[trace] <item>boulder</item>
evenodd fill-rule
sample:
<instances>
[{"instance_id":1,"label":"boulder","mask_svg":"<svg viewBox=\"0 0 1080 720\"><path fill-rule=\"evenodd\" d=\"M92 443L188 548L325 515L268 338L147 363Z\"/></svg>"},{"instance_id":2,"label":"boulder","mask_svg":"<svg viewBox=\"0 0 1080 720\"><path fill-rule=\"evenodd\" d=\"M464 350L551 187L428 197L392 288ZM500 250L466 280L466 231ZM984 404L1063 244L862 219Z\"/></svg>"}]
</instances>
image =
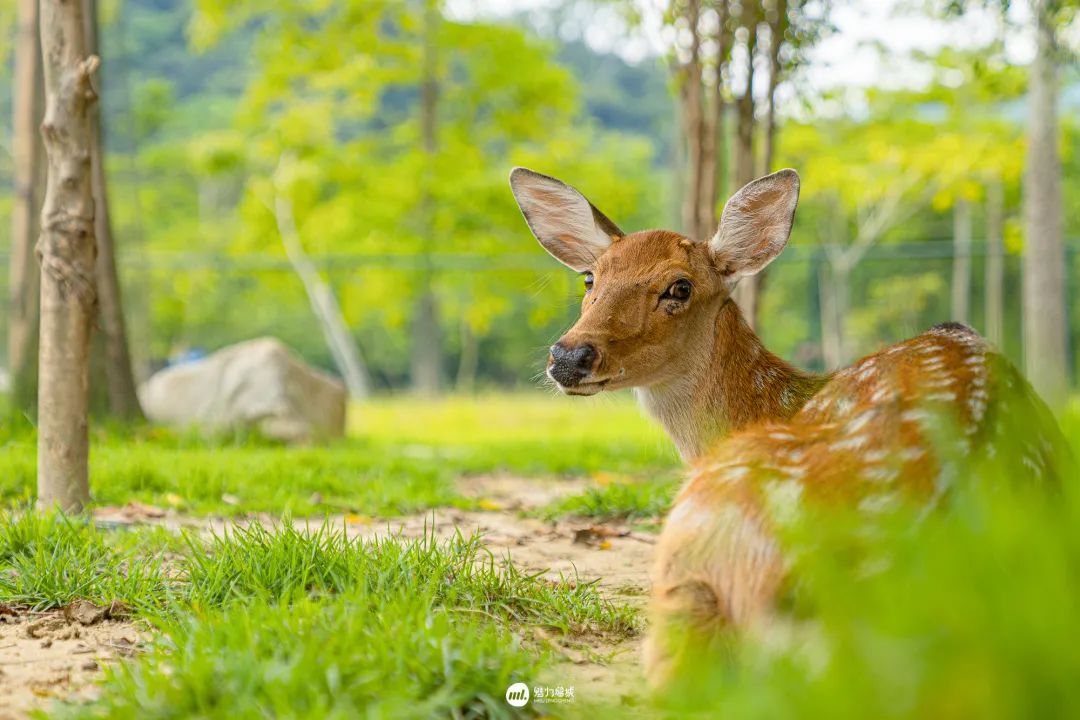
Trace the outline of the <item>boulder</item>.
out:
<instances>
[{"instance_id":1,"label":"boulder","mask_svg":"<svg viewBox=\"0 0 1080 720\"><path fill-rule=\"evenodd\" d=\"M341 381L304 363L292 350L275 338L263 337L228 346L204 358L163 369L152 376L140 388L139 395L145 414L154 422L176 426L193 427L212 432L241 429L256 429L265 436L290 442L302 442L343 436L345 429L347 391Z\"/></svg>"}]
</instances>

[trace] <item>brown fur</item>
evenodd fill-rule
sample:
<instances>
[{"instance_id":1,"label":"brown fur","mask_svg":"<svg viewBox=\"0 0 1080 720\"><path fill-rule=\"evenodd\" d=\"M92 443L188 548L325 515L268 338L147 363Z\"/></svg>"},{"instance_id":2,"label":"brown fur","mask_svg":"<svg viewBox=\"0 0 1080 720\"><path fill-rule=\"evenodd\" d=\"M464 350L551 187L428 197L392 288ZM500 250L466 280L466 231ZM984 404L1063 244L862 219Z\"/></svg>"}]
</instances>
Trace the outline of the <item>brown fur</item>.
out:
<instances>
[{"instance_id":1,"label":"brown fur","mask_svg":"<svg viewBox=\"0 0 1080 720\"><path fill-rule=\"evenodd\" d=\"M804 503L840 503L873 514L910 499L932 507L948 492L961 460L976 450L989 458L1019 438L1017 473L1046 478L1062 478L1063 439L1048 411L1015 369L968 327L951 322L864 358L829 376L801 372L765 349L731 298L735 278L762 269L785 246L799 183L790 170L748 184L727 204L717 236L710 242L692 242L677 233L657 230L633 233L611 244L593 234L586 240L603 251L586 267L594 276L593 288L583 297L581 317L559 342L566 347L592 346L597 351L586 380L562 389L569 394L593 394L602 390L634 387L644 408L664 426L693 470L675 501L658 544L653 572L652 626L645 653L649 682L662 685L687 652L767 616L785 574L784 560L775 536L775 525L797 513ZM532 227L539 237L557 232L559 212L576 213L576 227L592 228L594 208L581 198L580 207L542 207L548 227ZM565 234L550 251L569 265L581 256L579 239ZM693 284L688 302L665 300L664 293L679 278Z\"/></svg>"}]
</instances>

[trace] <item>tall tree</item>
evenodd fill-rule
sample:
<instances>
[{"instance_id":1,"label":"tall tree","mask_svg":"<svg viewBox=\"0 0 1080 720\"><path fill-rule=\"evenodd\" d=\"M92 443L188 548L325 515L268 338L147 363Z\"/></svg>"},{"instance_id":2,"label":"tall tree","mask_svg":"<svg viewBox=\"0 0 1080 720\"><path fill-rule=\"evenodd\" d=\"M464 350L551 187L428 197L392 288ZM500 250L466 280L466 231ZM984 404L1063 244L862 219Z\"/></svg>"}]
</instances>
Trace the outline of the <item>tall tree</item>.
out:
<instances>
[{"instance_id":1,"label":"tall tree","mask_svg":"<svg viewBox=\"0 0 1080 720\"><path fill-rule=\"evenodd\" d=\"M1004 225L1003 217L1004 202L1002 182L997 178L992 178L987 181L986 199L986 250L985 273L985 331L987 339L996 346L1001 346L1004 334Z\"/></svg>"},{"instance_id":2,"label":"tall tree","mask_svg":"<svg viewBox=\"0 0 1080 720\"><path fill-rule=\"evenodd\" d=\"M743 90L736 101L736 127L734 177L734 188L738 188L753 180L757 172L754 150L756 101L754 96L755 62L758 49L758 26L761 20L760 0L742 0L738 21L740 33L745 39L743 43L745 61ZM748 323L753 327L757 326L759 290L759 276L755 275L741 279L735 291L734 296Z\"/></svg>"},{"instance_id":3,"label":"tall tree","mask_svg":"<svg viewBox=\"0 0 1080 720\"><path fill-rule=\"evenodd\" d=\"M1028 69L1028 102L1027 143L1023 181L1024 248L1022 305L1025 372L1040 394L1052 404L1061 403L1069 386L1068 354L1067 297L1063 227L1061 160L1058 149L1060 139L1058 115L1059 69L1066 52L1060 42L1060 28L1073 20L1080 9L1079 0L1030 0L1035 38L1035 57ZM1004 15L1010 6L1010 0L946 0L945 11L958 14L972 5L995 7Z\"/></svg>"},{"instance_id":4,"label":"tall tree","mask_svg":"<svg viewBox=\"0 0 1080 720\"><path fill-rule=\"evenodd\" d=\"M1023 260L1023 298L1024 352L1026 373L1041 395L1053 404L1065 397L1068 386L1067 356L1068 352L1066 313L1067 299L1061 182L1061 162L1058 151L1059 133L1058 119L1059 65L1061 55L1058 47L1057 16L1065 3L1060 0L1033 0L1036 31L1036 54L1029 73L1028 141L1023 186L1025 245Z\"/></svg>"},{"instance_id":5,"label":"tall tree","mask_svg":"<svg viewBox=\"0 0 1080 720\"><path fill-rule=\"evenodd\" d=\"M958 322L970 323L971 274L972 222L971 205L965 197L958 197L953 208L953 259L951 291L951 319Z\"/></svg>"},{"instance_id":6,"label":"tall tree","mask_svg":"<svg viewBox=\"0 0 1080 720\"><path fill-rule=\"evenodd\" d=\"M102 364L110 415L128 421L137 420L143 417L137 394L129 349L116 261L115 246L110 217L105 164L104 136L99 103L94 103L89 109L93 196L95 201L95 236L97 244L96 275L99 325L102 331L104 360ZM83 14L87 53L97 56L99 37L98 0L84 0ZM102 72L94 77L100 89Z\"/></svg>"},{"instance_id":7,"label":"tall tree","mask_svg":"<svg viewBox=\"0 0 1080 720\"><path fill-rule=\"evenodd\" d=\"M288 175L289 166L296 160L290 155L285 155L280 161L275 175L273 208L278 231L281 237L287 258L304 286L312 311L319 323L335 364L343 379L350 397L355 400L365 400L370 393L371 381L366 365L355 341L350 334L336 296L329 284L323 280L305 250L296 226L292 202L282 180Z\"/></svg>"},{"instance_id":8,"label":"tall tree","mask_svg":"<svg viewBox=\"0 0 1080 720\"><path fill-rule=\"evenodd\" d=\"M38 22L38 0L19 0L13 95L13 149L15 194L12 213L9 289L8 361L12 386L12 405L14 411L32 414L36 405L39 289L38 270L33 251L37 231L38 191L41 174L41 154L37 125L42 112L41 63Z\"/></svg>"},{"instance_id":9,"label":"tall tree","mask_svg":"<svg viewBox=\"0 0 1080 720\"><path fill-rule=\"evenodd\" d=\"M42 0L40 23L46 105L41 129L48 160L47 181L37 253L41 266L41 299L38 424L38 507L43 508L59 507L68 512L80 512L88 499L88 399L90 330L96 304L95 257L95 206L92 187L90 107L96 100L91 81L99 60L86 54L82 3L62 0Z\"/></svg>"},{"instance_id":10,"label":"tall tree","mask_svg":"<svg viewBox=\"0 0 1080 720\"><path fill-rule=\"evenodd\" d=\"M719 182L725 171L724 134L724 118L727 106L725 81L731 45L730 0L716 0L704 4L699 0L671 3L670 20L677 30L679 38L673 58L673 71L678 89L678 105L682 131L684 164L682 216L682 229L688 236L701 239L708 237L716 231Z\"/></svg>"},{"instance_id":11,"label":"tall tree","mask_svg":"<svg viewBox=\"0 0 1080 720\"><path fill-rule=\"evenodd\" d=\"M421 255L420 286L413 318L413 342L411 364L413 389L424 394L435 394L440 391L442 382L442 347L438 301L433 288L433 266L431 254L435 236L432 188L435 172L434 165L438 151L438 35L441 16L438 0L424 0L422 43L422 73L420 81L420 117L424 162L419 213L422 250Z\"/></svg>"},{"instance_id":12,"label":"tall tree","mask_svg":"<svg viewBox=\"0 0 1080 720\"><path fill-rule=\"evenodd\" d=\"M781 52L789 26L789 13L788 0L772 0L767 10L767 19L769 30L769 44L768 48L769 66L768 87L766 97L767 108L765 122L764 145L761 174L768 174L774 170L777 122L776 113L776 96L782 73Z\"/></svg>"}]
</instances>

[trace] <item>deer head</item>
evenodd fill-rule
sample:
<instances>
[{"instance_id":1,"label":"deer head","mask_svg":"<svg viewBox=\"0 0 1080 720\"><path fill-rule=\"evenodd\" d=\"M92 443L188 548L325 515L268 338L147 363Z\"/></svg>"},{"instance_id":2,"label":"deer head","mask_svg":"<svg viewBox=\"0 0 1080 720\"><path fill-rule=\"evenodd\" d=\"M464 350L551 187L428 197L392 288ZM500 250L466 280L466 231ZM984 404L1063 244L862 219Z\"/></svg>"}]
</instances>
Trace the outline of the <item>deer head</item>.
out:
<instances>
[{"instance_id":1,"label":"deer head","mask_svg":"<svg viewBox=\"0 0 1080 720\"><path fill-rule=\"evenodd\" d=\"M690 239L671 231L649 230L626 234L575 189L555 179L523 168L515 168L510 175L511 188L529 227L544 248L561 263L583 275L585 289L579 321L551 347L546 372L564 394L589 395L605 390L661 385L689 375L693 365L709 361L717 335L717 319L739 279L759 272L781 252L788 240L799 193L799 176L790 168L753 181L740 190L726 203L716 235L709 239Z\"/></svg>"}]
</instances>

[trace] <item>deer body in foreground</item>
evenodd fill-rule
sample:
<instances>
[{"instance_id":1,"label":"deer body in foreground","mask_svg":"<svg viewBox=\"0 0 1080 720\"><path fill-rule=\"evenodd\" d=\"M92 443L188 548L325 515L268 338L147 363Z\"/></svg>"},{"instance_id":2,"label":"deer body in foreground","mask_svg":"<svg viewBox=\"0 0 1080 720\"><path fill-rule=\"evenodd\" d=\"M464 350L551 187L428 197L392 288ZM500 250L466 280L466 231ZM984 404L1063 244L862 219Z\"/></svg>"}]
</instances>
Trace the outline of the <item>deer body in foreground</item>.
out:
<instances>
[{"instance_id":1,"label":"deer body in foreground","mask_svg":"<svg viewBox=\"0 0 1080 720\"><path fill-rule=\"evenodd\" d=\"M722 629L744 627L768 615L786 570L774 530L778 517L809 502L841 502L871 514L903 500L934 505L948 490L957 472L956 460L978 452L993 457L998 448L1021 441L1014 474L1060 480L1063 441L1051 415L1016 370L969 327L950 322L864 358L832 374L804 373L767 351L743 319L730 294L739 278L758 272L777 256L788 240L800 188L797 173L787 169L747 184L727 202L715 237L699 242L672 232L655 230L625 234L576 190L552 178L517 167L511 174L511 185L528 225L549 254L585 276L581 318L551 349L547 375L568 395L591 395L607 389L634 388L644 409L664 426L693 470L675 501L659 541L652 576L652 624L646 650L647 675L655 685L664 682L681 649L676 628L705 637Z\"/></svg>"}]
</instances>

